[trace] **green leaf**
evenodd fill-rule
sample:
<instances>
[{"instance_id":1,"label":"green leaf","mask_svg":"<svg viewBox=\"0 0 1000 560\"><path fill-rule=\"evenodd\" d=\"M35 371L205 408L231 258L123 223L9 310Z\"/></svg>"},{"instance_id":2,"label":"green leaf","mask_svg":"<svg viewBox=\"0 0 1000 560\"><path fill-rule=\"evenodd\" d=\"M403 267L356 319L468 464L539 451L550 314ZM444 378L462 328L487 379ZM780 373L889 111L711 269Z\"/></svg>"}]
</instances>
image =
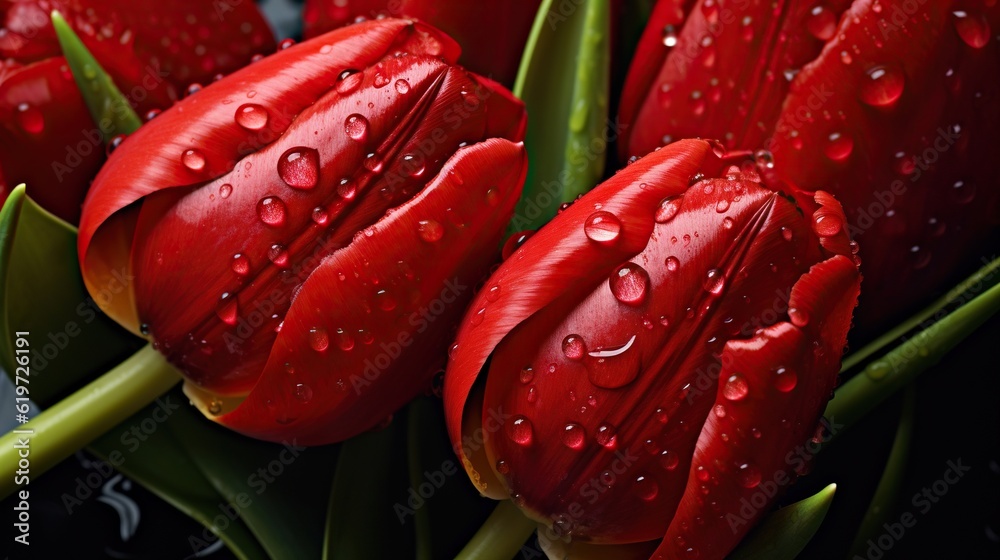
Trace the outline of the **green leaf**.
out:
<instances>
[{"instance_id":1,"label":"green leaf","mask_svg":"<svg viewBox=\"0 0 1000 560\"><path fill-rule=\"evenodd\" d=\"M93 120L97 124L106 145L117 134L131 134L143 124L132 108L129 102L67 23L58 11L52 11L51 17L58 41Z\"/></svg>"},{"instance_id":2,"label":"green leaf","mask_svg":"<svg viewBox=\"0 0 1000 560\"><path fill-rule=\"evenodd\" d=\"M31 375L30 398L43 408L74 391L99 373L107 370L141 346L142 342L102 314L84 287L77 260L76 229L49 213L26 196L23 185L14 189L0 212L0 365L12 376L15 372L14 332L28 332ZM127 289L128 276L123 275L120 284L105 286L110 291Z\"/></svg>"},{"instance_id":3,"label":"green leaf","mask_svg":"<svg viewBox=\"0 0 1000 560\"><path fill-rule=\"evenodd\" d=\"M529 117L525 143L529 159L529 168L524 190L508 232L538 228L554 216L561 203L570 201L594 187L602 176L609 142L618 132L608 121L608 104L610 65L610 9L608 0L583 0L573 3L543 0L527 42L514 88L514 94L524 101Z\"/></svg>"},{"instance_id":4,"label":"green leaf","mask_svg":"<svg viewBox=\"0 0 1000 560\"><path fill-rule=\"evenodd\" d=\"M405 449L405 431L399 422L394 422L384 429L359 435L342 444L329 501L323 558L360 560L402 557L413 550L411 525L406 522L412 512L407 503L408 480L404 454L395 453Z\"/></svg>"},{"instance_id":5,"label":"green leaf","mask_svg":"<svg viewBox=\"0 0 1000 560\"><path fill-rule=\"evenodd\" d=\"M226 513L228 503L188 454L188 448L180 443L183 439L197 436L193 434L179 434L168 426L179 417L201 415L187 404L187 399L180 390L175 390L140 411L93 442L89 449L122 472L219 536L233 553L242 559L267 559L267 553L241 518L231 519ZM193 553L200 552L215 542L209 533L200 532L187 537ZM164 422L156 422L152 431L148 429L150 419L163 418L164 409L170 411ZM181 409L171 410L179 402ZM224 448L217 448L214 452L218 453Z\"/></svg>"},{"instance_id":6,"label":"green leaf","mask_svg":"<svg viewBox=\"0 0 1000 560\"><path fill-rule=\"evenodd\" d=\"M857 374L836 390L836 397L829 403L824 415L847 427L852 426L866 414L922 373L937 363L954 347L1000 310L1000 285L994 285L1000 264L1000 259L996 259L971 278L950 292L950 303L963 304L948 314L944 304L928 314L927 310L916 317L925 317L917 323L923 328L911 337L904 340L883 356L869 363L862 374Z\"/></svg>"},{"instance_id":7,"label":"green leaf","mask_svg":"<svg viewBox=\"0 0 1000 560\"><path fill-rule=\"evenodd\" d=\"M836 489L836 484L830 484L815 495L780 509L771 514L745 538L738 548L727 559L732 560L792 560L802 551L819 528L829 509Z\"/></svg>"},{"instance_id":8,"label":"green leaf","mask_svg":"<svg viewBox=\"0 0 1000 560\"><path fill-rule=\"evenodd\" d=\"M906 390L898 427L886 465L877 487L854 540L849 558L856 554L864 557L868 539L875 537L883 531L883 524L887 521L898 498L903 484L903 479L909 456L916 404L916 391L912 383Z\"/></svg>"}]
</instances>

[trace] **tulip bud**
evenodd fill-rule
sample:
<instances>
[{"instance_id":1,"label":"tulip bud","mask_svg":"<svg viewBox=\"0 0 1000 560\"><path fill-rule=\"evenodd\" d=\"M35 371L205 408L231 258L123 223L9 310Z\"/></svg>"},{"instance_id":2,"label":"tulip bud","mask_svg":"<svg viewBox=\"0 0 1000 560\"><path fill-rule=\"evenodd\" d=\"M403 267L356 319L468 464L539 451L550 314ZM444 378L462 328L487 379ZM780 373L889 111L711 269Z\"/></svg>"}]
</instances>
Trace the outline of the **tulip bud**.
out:
<instances>
[{"instance_id":1,"label":"tulip bud","mask_svg":"<svg viewBox=\"0 0 1000 560\"><path fill-rule=\"evenodd\" d=\"M291 47L208 86L152 120L115 151L95 182L83 212L79 249L85 281L92 293L118 270L134 280L102 308L122 324L143 335L187 376L186 392L209 417L240 432L274 442L293 437L305 445L339 441L375 426L426 386L443 359L451 328L495 257L525 174L523 106L497 85L454 66L459 48L438 30L409 21L385 19L344 28Z\"/></svg>"},{"instance_id":2,"label":"tulip bud","mask_svg":"<svg viewBox=\"0 0 1000 560\"><path fill-rule=\"evenodd\" d=\"M724 156L720 145L685 139L634 162L561 213L508 258L487 282L460 328L445 378L445 405L450 434L474 483L487 495L500 499L509 497L553 537L598 545L662 540L663 557L721 558L735 545L796 474L786 457L809 438L834 385L860 283L839 204L826 193L777 192L766 171L743 156ZM744 517L737 517L743 499L761 502ZM483 445L470 445L474 431L481 429Z\"/></svg>"}]
</instances>

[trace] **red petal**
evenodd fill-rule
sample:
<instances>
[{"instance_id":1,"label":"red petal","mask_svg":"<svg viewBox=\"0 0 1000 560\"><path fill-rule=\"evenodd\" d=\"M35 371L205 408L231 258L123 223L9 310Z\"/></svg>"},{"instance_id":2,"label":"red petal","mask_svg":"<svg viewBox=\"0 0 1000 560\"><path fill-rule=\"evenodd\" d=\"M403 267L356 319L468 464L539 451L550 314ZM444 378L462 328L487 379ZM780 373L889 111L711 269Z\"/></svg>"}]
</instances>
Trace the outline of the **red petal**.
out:
<instances>
[{"instance_id":1,"label":"red petal","mask_svg":"<svg viewBox=\"0 0 1000 560\"><path fill-rule=\"evenodd\" d=\"M485 289L477 295L470 308L474 315L484 308L482 324L467 320L459 329L456 345L448 365L444 389L445 412L450 436L455 445L461 447L463 419L469 394L488 358L503 338L520 323L562 296L573 301L590 290L589 286L605 278L614 266L640 252L647 242L654 226L651 215L635 213L629 209L634 206L654 207L665 195L682 192L710 150L709 145L701 141L684 141L619 172L613 181L599 186L587 196L586 202L575 203L532 237L495 272ZM600 247L583 233L583 225L595 211L595 204L601 205L602 211L617 215L623 225L615 243ZM619 193L619 184L636 184L625 193ZM638 189L638 182L647 181L656 188ZM469 472L474 482L482 477L476 472Z\"/></svg>"},{"instance_id":2,"label":"red petal","mask_svg":"<svg viewBox=\"0 0 1000 560\"><path fill-rule=\"evenodd\" d=\"M471 70L509 86L513 84L522 52L541 0L521 0L517 2L456 2L446 3L424 0L353 0L343 3L332 0L307 0L303 15L306 39L352 22L358 17L373 18L380 15L395 17L414 17L428 22L453 37L463 47L459 63Z\"/></svg>"},{"instance_id":3,"label":"red petal","mask_svg":"<svg viewBox=\"0 0 1000 560\"><path fill-rule=\"evenodd\" d=\"M654 558L698 557L704 559L724 558L768 509L777 494L795 479L794 469L803 470L819 449L806 442L834 386L853 306L859 291L859 279L855 265L846 257L838 255L815 266L794 285L790 306L812 317L802 328L785 321L767 328L748 340L731 341L725 347L715 406L701 431L684 494L670 527Z\"/></svg>"},{"instance_id":4,"label":"red petal","mask_svg":"<svg viewBox=\"0 0 1000 560\"><path fill-rule=\"evenodd\" d=\"M384 20L336 31L322 38L284 50L209 86L156 117L155 125L144 126L115 152L96 179L87 200L80 227L79 250L85 282L93 292L113 280L113 271L130 271L128 242L117 238L123 235L130 237L132 232L113 216L122 209L147 196L161 190L204 183L231 172L236 162L246 154L264 148L279 137L296 115L334 87L341 71L368 68L392 50L419 46L414 55L433 47L433 53L452 57L454 49L449 39L436 35L426 44L419 44L429 32L406 21ZM102 306L112 316L138 333L137 319L126 312L131 306L132 290L126 290ZM269 115L266 126L258 131L238 126L234 115L248 103L258 107ZM204 162L202 169L185 167L183 157L190 150L197 150ZM342 121L335 125L338 131L344 130ZM327 48L335 42L337 49Z\"/></svg>"},{"instance_id":5,"label":"red petal","mask_svg":"<svg viewBox=\"0 0 1000 560\"><path fill-rule=\"evenodd\" d=\"M459 319L474 286L498 253L483 247L499 247L500 236L518 198L526 170L524 146L500 139L491 139L459 150L424 190L373 226L373 235L359 234L349 246L332 254L306 279L291 305L260 380L239 407L216 418L220 423L251 436L276 441L294 438L301 444L314 445L340 441L375 426L429 383L437 365L443 362L451 326ZM429 241L417 234L431 220L443 228L439 241ZM200 398L204 393L189 383L188 393ZM324 343L317 345L317 332Z\"/></svg>"}]
</instances>

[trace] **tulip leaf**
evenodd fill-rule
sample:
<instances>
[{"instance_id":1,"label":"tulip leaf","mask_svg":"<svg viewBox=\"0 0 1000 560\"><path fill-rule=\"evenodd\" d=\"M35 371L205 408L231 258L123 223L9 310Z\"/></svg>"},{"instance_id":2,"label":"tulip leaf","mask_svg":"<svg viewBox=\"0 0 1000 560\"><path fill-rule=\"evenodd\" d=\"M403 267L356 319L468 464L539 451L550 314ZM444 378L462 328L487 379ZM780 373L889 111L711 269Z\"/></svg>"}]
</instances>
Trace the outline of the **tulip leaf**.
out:
<instances>
[{"instance_id":1,"label":"tulip leaf","mask_svg":"<svg viewBox=\"0 0 1000 560\"><path fill-rule=\"evenodd\" d=\"M584 0L574 3L543 0L527 42L514 88L514 94L524 101L529 117L525 143L529 158L529 170L522 195L509 228L509 233L538 228L554 216L561 203L571 201L595 186L603 174L609 141L619 132L608 123L608 105L610 66L610 8L608 0Z\"/></svg>"},{"instance_id":2,"label":"tulip leaf","mask_svg":"<svg viewBox=\"0 0 1000 560\"><path fill-rule=\"evenodd\" d=\"M743 540L739 547L727 558L731 560L792 560L802 551L819 528L829 509L836 489L836 484L830 484L815 495L780 509L771 514Z\"/></svg>"},{"instance_id":3,"label":"tulip leaf","mask_svg":"<svg viewBox=\"0 0 1000 560\"><path fill-rule=\"evenodd\" d=\"M179 418L201 415L187 404L187 399L180 390L175 390L146 407L93 442L88 448L117 469L216 534L238 558L247 560L266 559L267 553L241 518L231 519L227 512L227 502L188 454L188 450L181 442L193 434L178 434L176 429L167 428ZM207 531L187 536L194 555L213 545L216 539ZM147 428L151 418L156 429ZM216 448L216 454L223 448Z\"/></svg>"},{"instance_id":4,"label":"tulip leaf","mask_svg":"<svg viewBox=\"0 0 1000 560\"><path fill-rule=\"evenodd\" d=\"M117 134L130 134L139 128L142 123L130 104L107 74L58 11L52 11L51 18L55 32L68 64L95 124L97 124L106 145Z\"/></svg>"},{"instance_id":5,"label":"tulip leaf","mask_svg":"<svg viewBox=\"0 0 1000 560\"><path fill-rule=\"evenodd\" d=\"M236 511L271 559L278 560L320 557L324 516L337 450L337 446L305 447L296 445L294 440L279 444L260 441L236 433L207 420L194 407L186 406L165 424L189 459L218 492L213 508L213 519L229 504L230 511Z\"/></svg>"},{"instance_id":6,"label":"tulip leaf","mask_svg":"<svg viewBox=\"0 0 1000 560\"><path fill-rule=\"evenodd\" d=\"M857 554L863 557L869 539L876 537L883 531L883 525L888 519L899 495L903 484L903 477L908 461L911 444L916 403L916 391L912 383L905 391L904 402L896 434L883 473L858 531L851 549L851 557Z\"/></svg>"},{"instance_id":7,"label":"tulip leaf","mask_svg":"<svg viewBox=\"0 0 1000 560\"><path fill-rule=\"evenodd\" d=\"M101 313L85 289L77 262L76 230L35 203L25 194L23 185L14 189L0 212L0 366L13 376L15 370L14 333L29 332L24 338L29 342L31 379L30 396L35 403L44 408L76 390L96 375L112 367L143 344ZM121 285L107 286L108 291L126 289L127 276L122 276Z\"/></svg>"},{"instance_id":8,"label":"tulip leaf","mask_svg":"<svg viewBox=\"0 0 1000 560\"><path fill-rule=\"evenodd\" d=\"M329 497L323 555L324 559L352 558L358 560L405 557L413 548L412 534L406 521L413 511L407 503L408 478L405 466L405 456L396 452L405 449L405 432L400 422L393 422L387 428L359 435L342 444Z\"/></svg>"},{"instance_id":9,"label":"tulip leaf","mask_svg":"<svg viewBox=\"0 0 1000 560\"><path fill-rule=\"evenodd\" d=\"M939 361L954 347L1000 310L1000 285L994 285L1000 273L997 258L978 273L948 294L952 296L947 303L957 303L962 305L948 314L945 303L927 315L926 310L916 317L925 317L917 323L923 328L912 336L903 340L885 355L867 364L863 374L857 374L836 390L836 397L829 404L824 414L846 427L851 426L889 397Z\"/></svg>"}]
</instances>

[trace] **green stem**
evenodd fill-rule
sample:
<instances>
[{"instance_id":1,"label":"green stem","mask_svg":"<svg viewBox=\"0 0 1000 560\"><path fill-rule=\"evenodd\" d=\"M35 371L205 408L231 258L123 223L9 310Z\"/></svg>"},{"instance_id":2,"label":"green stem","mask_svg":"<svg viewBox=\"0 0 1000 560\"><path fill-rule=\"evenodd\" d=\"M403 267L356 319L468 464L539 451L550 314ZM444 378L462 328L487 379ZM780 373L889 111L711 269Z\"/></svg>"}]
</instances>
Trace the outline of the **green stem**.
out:
<instances>
[{"instance_id":1,"label":"green stem","mask_svg":"<svg viewBox=\"0 0 1000 560\"><path fill-rule=\"evenodd\" d=\"M423 446L421 434L426 433L424 421L428 413L426 409L430 404L425 399L419 398L409 404L407 423L407 445L408 473L411 487L418 488L423 481L423 474L421 458L421 450ZM417 508L414 513L414 517L416 541L415 560L432 560L431 525L428 507L426 503L425 507Z\"/></svg>"},{"instance_id":2,"label":"green stem","mask_svg":"<svg viewBox=\"0 0 1000 560\"><path fill-rule=\"evenodd\" d=\"M537 527L537 523L524 516L518 508L509 499L500 502L491 515L454 560L508 560L516 555L524 543L531 535Z\"/></svg>"},{"instance_id":3,"label":"green stem","mask_svg":"<svg viewBox=\"0 0 1000 560\"><path fill-rule=\"evenodd\" d=\"M135 413L176 384L180 377L174 368L158 353L147 345L125 361L79 390L39 414L29 422L0 438L0 496L5 497L23 485L15 482L15 476L19 468L20 441L28 440L28 476L35 478Z\"/></svg>"},{"instance_id":4,"label":"green stem","mask_svg":"<svg viewBox=\"0 0 1000 560\"><path fill-rule=\"evenodd\" d=\"M977 329L1000 309L1000 284L991 288L900 344L884 356L868 364L863 373L854 376L836 391L836 396L827 406L825 416L846 427L850 427L897 391L912 381L921 373L936 364L944 355Z\"/></svg>"},{"instance_id":5,"label":"green stem","mask_svg":"<svg viewBox=\"0 0 1000 560\"><path fill-rule=\"evenodd\" d=\"M951 304L963 295L976 289L980 291L996 282L997 273L1000 268L1000 259L995 259L987 264L972 275L921 311L844 359L841 370L842 373L850 370L938 313L945 307Z\"/></svg>"}]
</instances>

